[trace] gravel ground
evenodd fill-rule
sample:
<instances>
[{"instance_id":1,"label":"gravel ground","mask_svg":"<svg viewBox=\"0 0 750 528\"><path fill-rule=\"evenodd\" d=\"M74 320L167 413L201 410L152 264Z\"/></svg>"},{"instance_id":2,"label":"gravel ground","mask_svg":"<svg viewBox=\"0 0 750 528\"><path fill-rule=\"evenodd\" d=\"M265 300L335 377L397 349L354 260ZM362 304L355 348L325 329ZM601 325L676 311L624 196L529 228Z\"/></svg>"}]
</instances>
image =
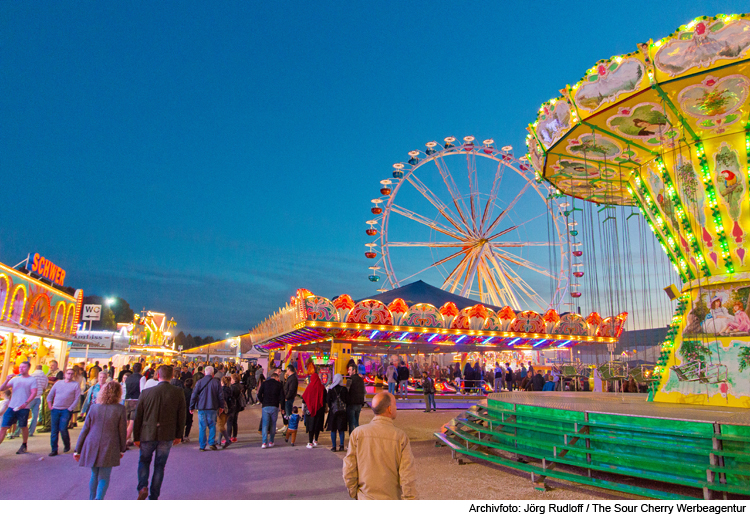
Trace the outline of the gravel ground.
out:
<instances>
[{"instance_id":1,"label":"gravel ground","mask_svg":"<svg viewBox=\"0 0 750 528\"><path fill-rule=\"evenodd\" d=\"M449 410L427 413L417 410L399 411L395 425L408 433L416 461L419 498L427 500L447 499L470 500L593 500L633 498L624 494L607 493L596 488L553 481L547 481L552 489L545 492L536 491L532 486L529 474L505 468L483 461L472 461L466 464L458 464L452 457L448 447L436 447L434 433L452 419L461 414L461 410ZM360 423L368 423L372 418L372 411L366 408L362 413Z\"/></svg>"}]
</instances>

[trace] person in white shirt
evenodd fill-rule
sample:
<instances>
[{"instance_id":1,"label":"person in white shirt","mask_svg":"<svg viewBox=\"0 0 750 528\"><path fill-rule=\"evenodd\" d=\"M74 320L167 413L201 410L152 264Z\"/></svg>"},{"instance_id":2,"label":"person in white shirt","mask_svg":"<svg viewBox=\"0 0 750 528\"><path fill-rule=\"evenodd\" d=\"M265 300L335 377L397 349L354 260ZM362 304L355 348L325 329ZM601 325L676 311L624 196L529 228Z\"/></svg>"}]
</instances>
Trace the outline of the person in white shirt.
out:
<instances>
[{"instance_id":1,"label":"person in white shirt","mask_svg":"<svg viewBox=\"0 0 750 528\"><path fill-rule=\"evenodd\" d=\"M0 391L10 388L14 389L7 409L3 415L2 424L0 428L0 445L5 438L7 431L12 425L17 423L22 432L23 442L16 454L24 454L27 450L27 444L29 431L28 428L29 406L37 395L37 379L29 374L30 364L27 360L19 365L19 375L14 377L11 373L2 385L0 385Z\"/></svg>"},{"instance_id":2,"label":"person in white shirt","mask_svg":"<svg viewBox=\"0 0 750 528\"><path fill-rule=\"evenodd\" d=\"M35 378L37 382L37 395L29 405L29 407L31 414L31 422L28 429L30 437L34 435L37 426L40 408L43 394L49 383L47 376L44 374L42 365L38 365L31 376ZM11 439L17 438L21 433L20 427L16 429L9 437Z\"/></svg>"},{"instance_id":3,"label":"person in white shirt","mask_svg":"<svg viewBox=\"0 0 750 528\"><path fill-rule=\"evenodd\" d=\"M70 438L68 430L68 423L70 419L71 412L77 407L81 393L80 386L78 382L73 379L74 375L74 370L70 368L65 370L64 380L55 383L47 396L47 402L51 412L51 434L50 439L51 449L50 456L56 456L58 453L58 435L62 437L65 452L70 451Z\"/></svg>"},{"instance_id":4,"label":"person in white shirt","mask_svg":"<svg viewBox=\"0 0 750 528\"><path fill-rule=\"evenodd\" d=\"M149 388L157 386L159 383L159 379L158 370L151 379L147 380L145 377L141 378L141 394L145 390Z\"/></svg>"}]
</instances>

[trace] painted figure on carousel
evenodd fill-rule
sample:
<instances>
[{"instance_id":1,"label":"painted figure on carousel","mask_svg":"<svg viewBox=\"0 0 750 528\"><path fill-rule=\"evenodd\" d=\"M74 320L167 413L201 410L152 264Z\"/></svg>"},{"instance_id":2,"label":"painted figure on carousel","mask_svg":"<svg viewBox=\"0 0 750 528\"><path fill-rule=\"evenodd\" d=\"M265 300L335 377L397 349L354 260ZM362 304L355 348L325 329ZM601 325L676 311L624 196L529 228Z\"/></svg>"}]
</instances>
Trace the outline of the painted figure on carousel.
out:
<instances>
[{"instance_id":1,"label":"painted figure on carousel","mask_svg":"<svg viewBox=\"0 0 750 528\"><path fill-rule=\"evenodd\" d=\"M750 319L745 311L741 301L734 301L733 305L734 317L735 320L727 325L725 329L725 333L738 333L743 332L745 333L750 332Z\"/></svg>"},{"instance_id":2,"label":"painted figure on carousel","mask_svg":"<svg viewBox=\"0 0 750 528\"><path fill-rule=\"evenodd\" d=\"M710 310L702 324L702 327L705 333L710 334L719 334L724 333L728 325L735 322L735 318L729 314L727 308L722 306L722 299L718 295L711 298Z\"/></svg>"}]
</instances>

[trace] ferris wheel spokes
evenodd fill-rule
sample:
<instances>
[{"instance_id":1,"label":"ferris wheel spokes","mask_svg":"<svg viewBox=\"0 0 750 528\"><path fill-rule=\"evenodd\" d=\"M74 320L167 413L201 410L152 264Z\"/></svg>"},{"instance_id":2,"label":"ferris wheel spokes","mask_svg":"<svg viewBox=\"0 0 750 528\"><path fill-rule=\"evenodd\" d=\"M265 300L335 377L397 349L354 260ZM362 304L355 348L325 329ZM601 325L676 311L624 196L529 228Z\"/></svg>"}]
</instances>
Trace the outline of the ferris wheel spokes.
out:
<instances>
[{"instance_id":1,"label":"ferris wheel spokes","mask_svg":"<svg viewBox=\"0 0 750 528\"><path fill-rule=\"evenodd\" d=\"M464 257L444 281L440 289L446 289L450 287L449 292L454 293L458 286L459 282L458 282L468 262L471 262L473 250L468 249L458 253L467 253Z\"/></svg>"},{"instance_id":2,"label":"ferris wheel spokes","mask_svg":"<svg viewBox=\"0 0 750 528\"><path fill-rule=\"evenodd\" d=\"M503 303L497 293L500 289L485 260L480 263L480 268L482 272L479 277L478 283L479 285L480 297L484 303L488 301L495 306L499 306ZM481 287L485 285L489 286L485 289Z\"/></svg>"},{"instance_id":3,"label":"ferris wheel spokes","mask_svg":"<svg viewBox=\"0 0 750 528\"><path fill-rule=\"evenodd\" d=\"M492 246L497 252L497 256L502 259L517 265L519 265L553 279L556 278L550 271L522 257L503 251L499 248Z\"/></svg>"},{"instance_id":4,"label":"ferris wheel spokes","mask_svg":"<svg viewBox=\"0 0 750 528\"><path fill-rule=\"evenodd\" d=\"M436 248L459 247L465 247L467 243L463 242L390 242L390 241L385 244L388 248L393 247L431 247Z\"/></svg>"},{"instance_id":5,"label":"ferris wheel spokes","mask_svg":"<svg viewBox=\"0 0 750 528\"><path fill-rule=\"evenodd\" d=\"M418 222L446 235L459 240L465 240L466 234L462 232L461 233L457 232L450 228L409 210L401 206L394 204L390 207L392 211L400 215Z\"/></svg>"},{"instance_id":6,"label":"ferris wheel spokes","mask_svg":"<svg viewBox=\"0 0 750 528\"><path fill-rule=\"evenodd\" d=\"M470 234L460 225L462 223L453 218L448 207L414 175L412 174L404 178L407 181L435 207L445 219L455 227L459 231L466 235ZM467 225L464 221L463 225Z\"/></svg>"},{"instance_id":7,"label":"ferris wheel spokes","mask_svg":"<svg viewBox=\"0 0 750 528\"><path fill-rule=\"evenodd\" d=\"M492 205L495 203L502 179L504 173L505 163L499 163L494 177L488 201L486 202L482 218L480 224L480 231L484 231L484 226L492 209Z\"/></svg>"},{"instance_id":8,"label":"ferris wheel spokes","mask_svg":"<svg viewBox=\"0 0 750 528\"><path fill-rule=\"evenodd\" d=\"M452 199L457 212L467 230L470 231L466 217L467 216L464 210L466 206L462 195L459 191L447 166L442 158L438 156L435 160L436 165L441 176Z\"/></svg>"},{"instance_id":9,"label":"ferris wheel spokes","mask_svg":"<svg viewBox=\"0 0 750 528\"><path fill-rule=\"evenodd\" d=\"M488 233L491 232L494 228L515 206L519 200L525 193L527 191L533 180L528 179L518 194L504 210L499 213L497 217L489 227L484 231Z\"/></svg>"},{"instance_id":10,"label":"ferris wheel spokes","mask_svg":"<svg viewBox=\"0 0 750 528\"><path fill-rule=\"evenodd\" d=\"M478 184L476 170L475 156L473 156L467 152L467 168L470 190L470 195L469 197L471 213L471 219L474 233L478 233L477 225L476 221L477 215L475 208L475 201L477 201L477 205L476 209L478 209Z\"/></svg>"},{"instance_id":11,"label":"ferris wheel spokes","mask_svg":"<svg viewBox=\"0 0 750 528\"><path fill-rule=\"evenodd\" d=\"M503 281L508 280L515 286L515 290L511 287L510 289L516 304L510 305L515 309L521 309L521 305L516 297L515 291L517 290L541 309L545 309L548 305L534 289L509 266L491 250L490 251L492 256L491 261L495 267L497 273Z\"/></svg>"}]
</instances>

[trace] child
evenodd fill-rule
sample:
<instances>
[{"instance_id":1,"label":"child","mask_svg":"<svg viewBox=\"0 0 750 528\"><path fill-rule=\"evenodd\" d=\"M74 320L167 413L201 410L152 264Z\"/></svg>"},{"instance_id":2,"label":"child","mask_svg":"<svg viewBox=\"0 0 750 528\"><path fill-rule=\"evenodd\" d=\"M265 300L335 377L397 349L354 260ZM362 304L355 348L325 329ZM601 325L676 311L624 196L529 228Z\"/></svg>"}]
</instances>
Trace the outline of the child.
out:
<instances>
[{"instance_id":1,"label":"child","mask_svg":"<svg viewBox=\"0 0 750 528\"><path fill-rule=\"evenodd\" d=\"M294 406L292 409L292 415L288 419L288 427L285 434L285 442L288 442L291 435L291 446L294 446L296 439L297 431L300 419L300 417L298 414L298 407Z\"/></svg>"}]
</instances>

